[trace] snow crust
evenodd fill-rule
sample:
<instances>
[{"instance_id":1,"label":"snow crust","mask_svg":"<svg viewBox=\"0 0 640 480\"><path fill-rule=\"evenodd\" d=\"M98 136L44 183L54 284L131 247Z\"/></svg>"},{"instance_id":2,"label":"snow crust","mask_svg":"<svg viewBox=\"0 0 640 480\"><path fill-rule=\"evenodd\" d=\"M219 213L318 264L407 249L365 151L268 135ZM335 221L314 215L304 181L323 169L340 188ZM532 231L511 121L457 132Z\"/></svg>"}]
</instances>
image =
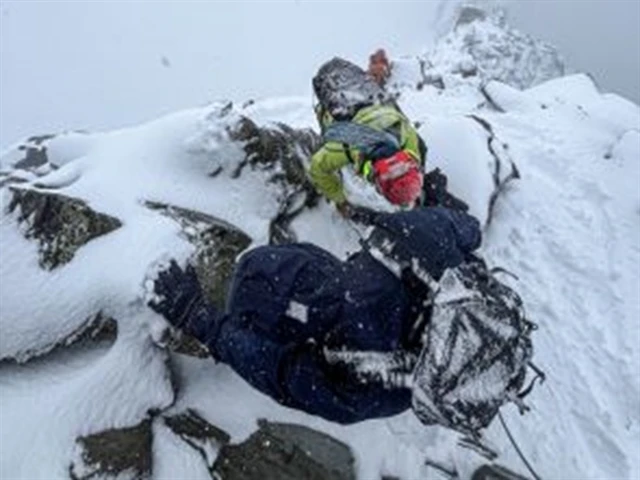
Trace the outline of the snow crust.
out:
<instances>
[{"instance_id":1,"label":"snow crust","mask_svg":"<svg viewBox=\"0 0 640 480\"><path fill-rule=\"evenodd\" d=\"M424 464L425 457L455 467L464 479L485 459L456 445L457 434L435 427L423 427L411 413L344 426L283 407L253 389L225 365L172 354L170 359L179 380L179 395L174 398L165 366L169 355L154 344L153 333L164 321L144 307L144 281L170 257L182 262L193 253L193 246L180 237L177 223L144 207L144 201L162 202L211 214L244 230L257 245L267 242L269 220L277 210L276 193L261 174L247 169L237 180L228 175L242 158L241 146L228 140L224 128L240 113L262 124L279 120L299 128L315 126L309 99L269 99L225 113L219 104L176 113L137 127L100 134L66 134L49 143L51 158L60 168L20 185L81 198L97 211L120 218L123 227L80 248L72 262L48 273L38 268L36 244L23 238L14 215L4 214L10 194L6 187L2 191L0 230L0 355L9 356L38 348L73 331L87 317L100 311L118 320L119 334L114 346L65 352L21 365L0 365L0 478L67 478L77 436L138 423L150 408L169 408L168 413L194 408L211 423L229 432L237 443L255 431L257 418L304 424L349 443L356 457L359 479L373 479L385 474L407 479L437 478L438 473ZM472 81L441 90L428 85L419 91L402 87L399 102L406 114L418 123L429 148L428 168L439 166L449 177L451 190L470 204L473 213L486 223L497 158L487 148L489 134L471 114L490 124L502 157L513 160L522 178L509 184L495 204L493 219L485 231L482 252L491 264L503 266L521 279L513 285L521 293L530 319L541 327L533 336L536 363L548 374L547 382L527 397L533 411L521 418L513 406L503 412L521 448L543 478L640 478L640 140L640 107L617 96L600 94L586 75L557 78L524 91L494 81L486 86L489 102ZM337 215L330 205L322 203L292 222L300 240L314 242L343 258L356 249L360 232ZM209 478L199 455L155 420L154 429L154 478ZM486 437L498 449L501 463L524 474L525 470L498 423L493 422ZM11 148L0 160L2 170L11 170L17 157ZM419 82L418 72L404 72L405 78L416 75L408 85ZM381 202L371 191L361 201ZM217 178L208 175L219 166L225 167Z\"/></svg>"}]
</instances>

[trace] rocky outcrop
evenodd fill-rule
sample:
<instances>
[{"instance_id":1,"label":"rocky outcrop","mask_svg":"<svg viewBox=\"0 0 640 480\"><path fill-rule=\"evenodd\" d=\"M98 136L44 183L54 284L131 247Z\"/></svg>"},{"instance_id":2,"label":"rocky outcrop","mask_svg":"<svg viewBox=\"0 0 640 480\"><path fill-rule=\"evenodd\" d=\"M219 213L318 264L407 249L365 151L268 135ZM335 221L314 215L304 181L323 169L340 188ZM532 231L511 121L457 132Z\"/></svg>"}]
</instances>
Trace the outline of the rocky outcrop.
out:
<instances>
[{"instance_id":1,"label":"rocky outcrop","mask_svg":"<svg viewBox=\"0 0 640 480\"><path fill-rule=\"evenodd\" d=\"M38 242L38 263L44 270L54 270L72 261L77 251L92 240L120 228L121 222L117 218L95 211L82 200L57 193L31 188L8 186L9 200L5 214L14 215L25 238ZM0 361L15 361L21 363L81 343L105 340L113 342L117 335L117 323L115 319L107 317L98 311L87 316L85 320L79 319L78 325L59 336L37 342L38 346L32 346L0 355ZM38 168L41 164L22 164L24 168ZM15 169L13 174L21 170Z\"/></svg>"},{"instance_id":2,"label":"rocky outcrop","mask_svg":"<svg viewBox=\"0 0 640 480\"><path fill-rule=\"evenodd\" d=\"M65 337L36 349L30 349L21 351L17 354L4 356L0 356L0 362L12 362L23 363L36 358L68 348L81 345L90 342L109 342L113 343L116 339L118 330L117 323L114 319L104 316L101 311L94 316L89 318L70 334Z\"/></svg>"},{"instance_id":3,"label":"rocky outcrop","mask_svg":"<svg viewBox=\"0 0 640 480\"><path fill-rule=\"evenodd\" d=\"M251 238L240 230L224 221L203 213L157 202L145 202L146 206L176 221L181 227L181 235L196 247L191 260L207 300L220 309L225 309L226 297L236 259L240 253L246 249L251 242ZM165 337L160 340L169 350L186 355L202 358L210 356L208 350L194 338L167 330Z\"/></svg>"},{"instance_id":4,"label":"rocky outcrop","mask_svg":"<svg viewBox=\"0 0 640 480\"><path fill-rule=\"evenodd\" d=\"M213 469L217 454L221 447L230 443L230 437L228 433L214 426L208 422L194 410L188 409L185 413L164 417L164 422L170 430L198 452L202 457L210 473L213 474Z\"/></svg>"},{"instance_id":5,"label":"rocky outcrop","mask_svg":"<svg viewBox=\"0 0 640 480\"><path fill-rule=\"evenodd\" d=\"M26 142L18 147L19 150L24 152L24 158L15 163L14 167L18 169L24 169L28 170L40 167L48 163L49 161L47 154L47 150L45 142L54 138L56 135L50 134L29 137Z\"/></svg>"},{"instance_id":6,"label":"rocky outcrop","mask_svg":"<svg viewBox=\"0 0 640 480\"><path fill-rule=\"evenodd\" d=\"M355 478L354 459L349 447L324 434L304 426L261 421L256 432L244 442L232 445L229 434L211 424L199 413L191 409L175 414L168 414L169 401L160 404L152 397L139 416L115 422L119 428L110 428L77 437L75 452L69 462L68 473L71 479L147 479L153 474L153 428L161 422L187 445L197 451L213 478L233 479L297 479L348 480ZM6 186L7 214L14 217L26 238L37 242L39 262L43 269L54 270L72 262L78 250L92 240L122 227L121 220L95 210L84 200L64 195L65 184L37 183L45 176L58 168L51 160L47 147L54 136L45 136L31 139L0 160L0 187ZM296 130L283 124L259 125L248 117L231 115L224 107L218 114L223 120L227 143L240 152L240 163L223 162L231 183L249 171L265 179L268 194L276 192L277 210L271 217L268 240L274 244L296 241L289 224L300 212L316 204L318 196L306 175L306 162L319 143L319 136L309 129ZM182 236L195 247L191 259L208 300L220 308L224 306L232 272L237 258L252 242L252 238L239 228L208 214L158 201L146 201L144 206L177 222ZM65 333L14 360L23 361L82 342L106 339L114 341L118 333L118 322L98 312L70 333ZM208 357L208 352L194 339L179 335L165 340L154 338L152 348L163 347L171 351L199 357ZM167 375L174 390L181 387L167 362ZM75 152L61 148L52 149L76 158ZM220 174L223 167L219 166L209 173L213 178ZM73 181L81 181L81 176L73 176Z\"/></svg>"},{"instance_id":7,"label":"rocky outcrop","mask_svg":"<svg viewBox=\"0 0 640 480\"><path fill-rule=\"evenodd\" d=\"M476 470L472 475L471 480L529 480L529 478L512 471L500 465L494 464L489 465L483 465Z\"/></svg>"},{"instance_id":8,"label":"rocky outcrop","mask_svg":"<svg viewBox=\"0 0 640 480\"><path fill-rule=\"evenodd\" d=\"M157 202L145 202L147 207L171 218L181 225L183 236L196 247L192 262L205 293L207 299L219 308L224 308L226 300L226 295L237 256L248 247L252 239L246 234L237 228L224 221L203 213Z\"/></svg>"},{"instance_id":9,"label":"rocky outcrop","mask_svg":"<svg viewBox=\"0 0 640 480\"><path fill-rule=\"evenodd\" d=\"M144 419L141 423L132 427L106 430L98 433L80 437L76 440L78 447L77 456L69 467L69 475L72 480L88 480L94 478L112 479L121 478L140 480L150 478L152 465L152 442L151 419Z\"/></svg>"},{"instance_id":10,"label":"rocky outcrop","mask_svg":"<svg viewBox=\"0 0 640 480\"><path fill-rule=\"evenodd\" d=\"M27 188L10 187L12 198L8 206L8 213L18 212L18 223L25 225L24 234L26 238L36 240L39 244L39 263L42 268L51 270L72 260L77 250L91 240L99 236L104 235L118 228L122 225L118 219L108 215L94 211L84 201L59 194Z\"/></svg>"},{"instance_id":11,"label":"rocky outcrop","mask_svg":"<svg viewBox=\"0 0 640 480\"><path fill-rule=\"evenodd\" d=\"M497 80L519 89L524 89L563 75L565 70L564 61L556 48L519 31L508 25L505 12L500 9L485 9L475 5L466 5L461 8L454 29L436 43L435 47L424 56L418 59L422 79L417 83L418 90L427 85L433 85L440 89L454 87L461 83L471 83L480 86L490 80Z\"/></svg>"},{"instance_id":12,"label":"rocky outcrop","mask_svg":"<svg viewBox=\"0 0 640 480\"><path fill-rule=\"evenodd\" d=\"M93 478L116 479L149 479L153 471L152 453L153 439L153 422L162 421L167 428L200 455L213 480L355 480L355 460L349 447L328 435L304 426L259 420L258 429L246 441L232 445L230 435L223 430L211 424L192 408L182 413L145 418L140 424L131 427L107 430L78 438L75 456L69 467L70 478L74 480L87 480Z\"/></svg>"},{"instance_id":13,"label":"rocky outcrop","mask_svg":"<svg viewBox=\"0 0 640 480\"><path fill-rule=\"evenodd\" d=\"M260 127L248 117L240 117L237 123L229 127L228 132L231 140L242 142L246 156L233 173L231 177L238 177L246 167L262 170L268 173L267 182L275 185L280 193L280 209L271 222L269 236L271 244L276 244L295 241L295 236L289 227L292 220L305 208L314 206L320 197L306 175L305 163L320 144L320 137L310 129L294 129L282 123L267 127Z\"/></svg>"},{"instance_id":14,"label":"rocky outcrop","mask_svg":"<svg viewBox=\"0 0 640 480\"><path fill-rule=\"evenodd\" d=\"M262 419L259 423L259 429L244 442L238 445L229 445L223 446L214 465L213 472L224 480L296 480L300 479L317 480L355 480L354 458L348 446L325 434L301 425L268 422Z\"/></svg>"}]
</instances>

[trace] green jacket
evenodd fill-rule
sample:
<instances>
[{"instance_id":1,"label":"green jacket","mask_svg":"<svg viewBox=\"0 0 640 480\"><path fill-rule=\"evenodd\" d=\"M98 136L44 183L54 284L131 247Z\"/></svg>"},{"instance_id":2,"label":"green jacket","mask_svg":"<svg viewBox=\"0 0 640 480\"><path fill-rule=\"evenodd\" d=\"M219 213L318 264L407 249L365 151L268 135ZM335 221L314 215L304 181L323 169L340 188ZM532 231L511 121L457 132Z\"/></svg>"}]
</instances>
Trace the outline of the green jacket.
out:
<instances>
[{"instance_id":1,"label":"green jacket","mask_svg":"<svg viewBox=\"0 0 640 480\"><path fill-rule=\"evenodd\" d=\"M340 170L350 163L350 158L354 160L354 170L360 173L366 160L356 147L349 148L349 156L341 143L333 141L327 141L312 156L309 172L310 178L316 189L330 200L338 204L343 203L346 199L340 174ZM383 105L375 105L360 109L351 121L368 126L377 130L383 130L393 133L399 133L401 148L409 153L419 164L423 162L419 136L407 118L393 106ZM323 130L334 121L328 114L320 119Z\"/></svg>"}]
</instances>

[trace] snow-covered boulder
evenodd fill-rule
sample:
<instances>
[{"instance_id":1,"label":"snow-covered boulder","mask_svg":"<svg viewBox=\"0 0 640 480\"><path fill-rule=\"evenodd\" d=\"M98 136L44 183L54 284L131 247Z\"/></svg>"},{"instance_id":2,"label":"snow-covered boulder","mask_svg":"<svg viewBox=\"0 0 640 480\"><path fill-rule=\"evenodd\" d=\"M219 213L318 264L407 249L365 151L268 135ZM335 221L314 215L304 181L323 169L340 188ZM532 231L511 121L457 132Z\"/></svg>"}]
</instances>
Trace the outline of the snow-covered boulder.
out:
<instances>
[{"instance_id":1,"label":"snow-covered boulder","mask_svg":"<svg viewBox=\"0 0 640 480\"><path fill-rule=\"evenodd\" d=\"M519 89L524 89L563 75L565 71L564 61L559 53L553 46L519 31L508 24L505 12L501 9L488 9L473 5L463 5L459 10L458 17L454 27L449 33L438 40L433 48L418 58L401 60L393 62L392 75L389 84L398 86L412 83L409 79L419 77L413 86L420 89L428 85L441 89L453 88L465 83L471 83L479 86L490 80L496 80Z\"/></svg>"},{"instance_id":2,"label":"snow-covered boulder","mask_svg":"<svg viewBox=\"0 0 640 480\"><path fill-rule=\"evenodd\" d=\"M334 480L355 480L354 458L348 446L327 435L304 426L261 420L257 423L260 428L245 441L238 445L227 444L222 447L212 469L214 477L225 479L273 479L292 480L301 479Z\"/></svg>"},{"instance_id":3,"label":"snow-covered boulder","mask_svg":"<svg viewBox=\"0 0 640 480\"><path fill-rule=\"evenodd\" d=\"M114 134L69 134L34 137L5 153L0 159L4 188L0 191L5 219L0 227L5 231L7 260L0 267L4 283L13 283L13 289L3 289L0 295L0 324L4 328L0 344L0 358L26 359L46 353L57 346L68 345L88 331L94 331L94 318L113 318L120 321L135 300L135 289L120 290L121 280L137 269L140 283L149 267L164 256L168 244L179 243L193 260L212 300L222 306L230 273L236 257L254 241L276 243L293 239L289 224L304 209L316 203L317 196L305 174L304 164L319 139L310 129L297 130L282 124L258 125L248 117L233 112L230 103L191 113L192 134L180 140L181 147L166 153L158 144L166 144L163 121L150 128L141 143L125 131ZM80 285L73 279L79 272L99 271L105 277ZM37 265L32 264L30 242L35 242L38 254ZM28 243L21 245L9 239L21 234ZM196 188L186 187L185 177L195 180ZM52 298L63 308L49 308ZM218 189L227 190L230 196L223 199ZM33 273L27 276L20 264ZM53 276L42 270L55 270ZM208 204L207 197L218 199ZM111 279L115 288L109 289Z\"/></svg>"},{"instance_id":4,"label":"snow-covered boulder","mask_svg":"<svg viewBox=\"0 0 640 480\"><path fill-rule=\"evenodd\" d=\"M315 204L318 197L306 176L304 163L319 139L310 129L295 129L281 123L260 126L225 103L184 115L179 121L164 120L143 128L139 139L135 133L49 135L31 138L0 156L0 193L2 202L0 284L0 359L26 362L40 357L48 368L67 368L64 357L90 358L74 381L46 389L48 401L35 417L40 424L50 417L58 419L42 428L44 438L34 446L45 451L42 464L21 464L20 456L2 463L2 472L20 472L28 477L64 476L66 471L73 478L150 478L153 459L152 426L157 416L173 404L179 384L166 350L198 357L209 356L197 342L169 334L164 321L147 310L145 302L152 276L170 257L193 262L210 302L223 306L235 258L253 243L290 241L295 238L289 224L305 209ZM194 419L174 415L163 417L174 433ZM52 450L44 440L58 435L58 448ZM10 406L12 419L25 421L16 410ZM173 135L173 147L166 142L167 134ZM113 368L120 357L123 368Z\"/></svg>"}]
</instances>

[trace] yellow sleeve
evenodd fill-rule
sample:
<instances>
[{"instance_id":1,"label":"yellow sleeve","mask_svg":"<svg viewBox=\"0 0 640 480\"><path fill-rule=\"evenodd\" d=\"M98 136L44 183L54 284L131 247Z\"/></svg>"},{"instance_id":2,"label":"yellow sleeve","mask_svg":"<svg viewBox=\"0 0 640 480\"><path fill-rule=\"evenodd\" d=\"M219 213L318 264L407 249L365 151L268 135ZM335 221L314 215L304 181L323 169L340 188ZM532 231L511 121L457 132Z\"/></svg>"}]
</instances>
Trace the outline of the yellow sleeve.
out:
<instances>
[{"instance_id":1,"label":"yellow sleeve","mask_svg":"<svg viewBox=\"0 0 640 480\"><path fill-rule=\"evenodd\" d=\"M420 165L422 161L419 144L418 133L413 127L408 120L404 120L402 124L402 130L401 134L402 144L402 149L408 151ZM426 163L426 157L425 155L424 163Z\"/></svg>"},{"instance_id":2,"label":"yellow sleeve","mask_svg":"<svg viewBox=\"0 0 640 480\"><path fill-rule=\"evenodd\" d=\"M309 172L311 181L319 193L337 204L344 202L346 198L344 191L341 177L339 172L344 167L349 164L349 159L346 154L342 145L336 142L326 142L312 157Z\"/></svg>"}]
</instances>

